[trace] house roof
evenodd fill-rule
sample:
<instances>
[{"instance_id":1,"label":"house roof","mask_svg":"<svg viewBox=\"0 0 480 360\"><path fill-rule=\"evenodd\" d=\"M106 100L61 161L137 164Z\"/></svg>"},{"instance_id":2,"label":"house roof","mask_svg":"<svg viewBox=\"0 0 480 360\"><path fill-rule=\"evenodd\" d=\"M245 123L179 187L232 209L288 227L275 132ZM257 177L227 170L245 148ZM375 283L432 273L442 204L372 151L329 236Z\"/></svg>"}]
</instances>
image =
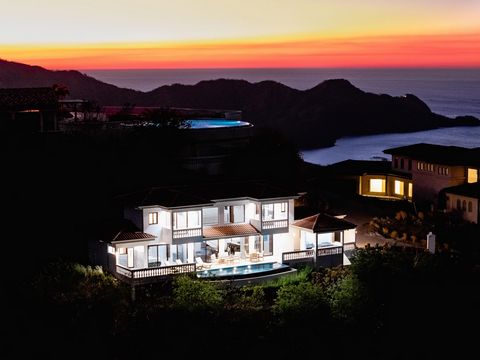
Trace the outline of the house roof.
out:
<instances>
[{"instance_id":1,"label":"house roof","mask_svg":"<svg viewBox=\"0 0 480 360\"><path fill-rule=\"evenodd\" d=\"M53 88L49 87L41 87L39 88L4 88L0 89L0 111L14 111L37 110L54 110L57 108L58 100Z\"/></svg>"},{"instance_id":2,"label":"house roof","mask_svg":"<svg viewBox=\"0 0 480 360\"><path fill-rule=\"evenodd\" d=\"M246 181L236 181L234 182L220 182L201 184L194 184L186 186L155 187L124 195L119 196L119 199L123 204L138 207L160 206L166 208L179 208L183 207L212 205L214 202L223 200L243 198L251 198L259 200L281 198L297 198L300 196L293 191L281 189L274 186L263 183Z\"/></svg>"},{"instance_id":3,"label":"house roof","mask_svg":"<svg viewBox=\"0 0 480 360\"><path fill-rule=\"evenodd\" d=\"M432 163L450 165L455 165L462 166L460 165L480 166L480 147L474 148L467 148L455 146L448 146L424 143L419 143L412 145L392 148L384 150L384 153L394 155L398 155L408 157L413 159L427 161Z\"/></svg>"},{"instance_id":4,"label":"house roof","mask_svg":"<svg viewBox=\"0 0 480 360\"><path fill-rule=\"evenodd\" d=\"M375 174L389 174L396 175L407 178L411 178L410 174L398 171L393 170L391 161L365 160L354 160L350 159L344 161L338 162L327 166L327 170L338 175L352 175Z\"/></svg>"},{"instance_id":5,"label":"house roof","mask_svg":"<svg viewBox=\"0 0 480 360\"><path fill-rule=\"evenodd\" d=\"M205 227L203 230L203 238L217 238L232 237L241 236L258 235L259 231L249 224L232 224L228 225L224 225Z\"/></svg>"},{"instance_id":6,"label":"house roof","mask_svg":"<svg viewBox=\"0 0 480 360\"><path fill-rule=\"evenodd\" d=\"M111 240L114 241L119 241L138 240L155 239L155 236L150 234L139 231L131 232L125 231L121 231Z\"/></svg>"},{"instance_id":7,"label":"house roof","mask_svg":"<svg viewBox=\"0 0 480 360\"><path fill-rule=\"evenodd\" d=\"M464 184L456 186L446 188L442 190L444 192L459 195L473 198L480 199L480 182L475 182L477 183Z\"/></svg>"},{"instance_id":8,"label":"house roof","mask_svg":"<svg viewBox=\"0 0 480 360\"><path fill-rule=\"evenodd\" d=\"M342 219L337 218L333 216L324 213L320 213L315 215L302 219L296 221L292 223L292 225L298 227L310 230L316 233L321 233L352 229L356 228L356 225L352 223Z\"/></svg>"},{"instance_id":9,"label":"house roof","mask_svg":"<svg viewBox=\"0 0 480 360\"><path fill-rule=\"evenodd\" d=\"M129 220L123 219L110 219L112 220L101 221L92 226L93 236L96 240L101 240L106 242L121 241L136 240L140 240L155 239L155 236L150 234L141 232L140 229Z\"/></svg>"}]
</instances>

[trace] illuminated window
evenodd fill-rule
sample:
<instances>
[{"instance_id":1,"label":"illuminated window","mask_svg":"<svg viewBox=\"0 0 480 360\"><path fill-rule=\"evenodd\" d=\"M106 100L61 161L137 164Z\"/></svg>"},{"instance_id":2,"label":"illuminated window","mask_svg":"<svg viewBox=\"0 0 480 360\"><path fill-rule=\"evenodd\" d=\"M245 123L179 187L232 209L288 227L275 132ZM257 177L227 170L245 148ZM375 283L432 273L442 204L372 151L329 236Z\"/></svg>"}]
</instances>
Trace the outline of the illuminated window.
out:
<instances>
[{"instance_id":1,"label":"illuminated window","mask_svg":"<svg viewBox=\"0 0 480 360\"><path fill-rule=\"evenodd\" d=\"M285 212L286 211L286 207L287 203L281 203L281 212Z\"/></svg>"},{"instance_id":2,"label":"illuminated window","mask_svg":"<svg viewBox=\"0 0 480 360\"><path fill-rule=\"evenodd\" d=\"M394 190L395 194L399 195L403 195L404 193L404 185L403 181L395 180L394 185Z\"/></svg>"},{"instance_id":3,"label":"illuminated window","mask_svg":"<svg viewBox=\"0 0 480 360\"><path fill-rule=\"evenodd\" d=\"M132 248L120 248L119 250L118 248L119 254L117 261L118 260L119 265L123 265L122 266L131 268L134 267L134 249Z\"/></svg>"},{"instance_id":4,"label":"illuminated window","mask_svg":"<svg viewBox=\"0 0 480 360\"><path fill-rule=\"evenodd\" d=\"M370 192L374 192L383 193L385 192L385 180L383 179L370 179Z\"/></svg>"},{"instance_id":5,"label":"illuminated window","mask_svg":"<svg viewBox=\"0 0 480 360\"><path fill-rule=\"evenodd\" d=\"M474 183L478 181L478 170L476 169L468 168L468 170L467 179L468 183Z\"/></svg>"},{"instance_id":6,"label":"illuminated window","mask_svg":"<svg viewBox=\"0 0 480 360\"><path fill-rule=\"evenodd\" d=\"M148 223L149 225L158 224L158 212L152 212L148 214Z\"/></svg>"},{"instance_id":7,"label":"illuminated window","mask_svg":"<svg viewBox=\"0 0 480 360\"><path fill-rule=\"evenodd\" d=\"M113 246L109 245L108 244L107 250L108 248L108 253L111 254L115 254L115 248Z\"/></svg>"},{"instance_id":8,"label":"illuminated window","mask_svg":"<svg viewBox=\"0 0 480 360\"><path fill-rule=\"evenodd\" d=\"M414 184L410 183L408 185L408 197L412 198L413 194L413 185Z\"/></svg>"}]
</instances>

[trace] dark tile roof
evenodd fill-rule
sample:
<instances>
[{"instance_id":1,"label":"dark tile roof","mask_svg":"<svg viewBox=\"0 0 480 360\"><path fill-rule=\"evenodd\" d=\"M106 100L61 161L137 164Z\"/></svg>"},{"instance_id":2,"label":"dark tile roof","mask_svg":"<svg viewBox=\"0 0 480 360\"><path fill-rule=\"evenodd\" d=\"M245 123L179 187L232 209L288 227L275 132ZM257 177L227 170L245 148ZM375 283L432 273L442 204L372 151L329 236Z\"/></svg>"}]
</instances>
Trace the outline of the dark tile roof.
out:
<instances>
[{"instance_id":1,"label":"dark tile roof","mask_svg":"<svg viewBox=\"0 0 480 360\"><path fill-rule=\"evenodd\" d=\"M100 221L93 225L91 231L92 231L92 235L95 240L100 240L106 242L131 240L152 239L156 237L153 235L141 232L139 228L133 224L130 220L122 219L109 219L111 220Z\"/></svg>"},{"instance_id":2,"label":"dark tile roof","mask_svg":"<svg viewBox=\"0 0 480 360\"><path fill-rule=\"evenodd\" d=\"M222 225L216 226L204 227L203 232L203 238L217 238L232 237L241 236L258 235L259 233L252 225L248 224L232 224L228 225Z\"/></svg>"},{"instance_id":3,"label":"dark tile roof","mask_svg":"<svg viewBox=\"0 0 480 360\"><path fill-rule=\"evenodd\" d=\"M36 110L55 110L58 104L58 100L53 88L47 87L42 87L40 88L4 88L0 89L0 111L9 111Z\"/></svg>"},{"instance_id":4,"label":"dark tile roof","mask_svg":"<svg viewBox=\"0 0 480 360\"><path fill-rule=\"evenodd\" d=\"M352 229L356 228L356 225L345 220L337 218L333 216L324 213L320 213L315 215L302 219L296 221L291 225L311 230L315 233L321 233Z\"/></svg>"},{"instance_id":5,"label":"dark tile roof","mask_svg":"<svg viewBox=\"0 0 480 360\"><path fill-rule=\"evenodd\" d=\"M393 148L384 150L384 153L388 154L408 157L413 159L425 161L438 164L453 165L460 165L480 166L480 147L474 148L467 148L455 146L448 146L422 143Z\"/></svg>"},{"instance_id":6,"label":"dark tile roof","mask_svg":"<svg viewBox=\"0 0 480 360\"><path fill-rule=\"evenodd\" d=\"M293 198L298 197L298 193L291 191L278 188L274 186L263 183L246 181L239 181L235 182L221 182L215 183L197 184L185 186L176 186L151 188L128 194L117 197L123 204L137 207L158 206L169 208L210 205L216 200L240 198L266 199L281 198Z\"/></svg>"},{"instance_id":7,"label":"dark tile roof","mask_svg":"<svg viewBox=\"0 0 480 360\"><path fill-rule=\"evenodd\" d=\"M480 182L475 182L477 183L464 184L443 189L442 192L446 192L459 195L475 198L480 199Z\"/></svg>"},{"instance_id":8,"label":"dark tile roof","mask_svg":"<svg viewBox=\"0 0 480 360\"><path fill-rule=\"evenodd\" d=\"M155 239L155 236L150 234L139 231L131 232L125 231L121 231L111 240L114 241L119 241L138 240Z\"/></svg>"},{"instance_id":9,"label":"dark tile roof","mask_svg":"<svg viewBox=\"0 0 480 360\"><path fill-rule=\"evenodd\" d=\"M396 175L407 178L411 178L410 174L398 171L392 169L392 165L391 161L363 160L352 160L347 160L332 164L327 166L326 169L328 171L332 174L339 175L352 175L375 174L389 174Z\"/></svg>"}]
</instances>

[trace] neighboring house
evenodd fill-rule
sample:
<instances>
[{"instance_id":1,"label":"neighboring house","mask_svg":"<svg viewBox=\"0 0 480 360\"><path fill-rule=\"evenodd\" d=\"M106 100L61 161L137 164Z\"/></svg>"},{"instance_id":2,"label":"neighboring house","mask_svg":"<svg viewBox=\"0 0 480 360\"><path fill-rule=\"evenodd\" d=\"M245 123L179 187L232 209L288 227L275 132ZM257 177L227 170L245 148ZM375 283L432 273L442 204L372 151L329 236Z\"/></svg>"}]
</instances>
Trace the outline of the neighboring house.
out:
<instances>
[{"instance_id":1,"label":"neighboring house","mask_svg":"<svg viewBox=\"0 0 480 360\"><path fill-rule=\"evenodd\" d=\"M467 221L478 224L480 224L480 210L479 206L480 202L480 182L465 184L447 188L443 190L446 200L446 210L451 212L455 211L461 214L462 218Z\"/></svg>"},{"instance_id":2,"label":"neighboring house","mask_svg":"<svg viewBox=\"0 0 480 360\"><path fill-rule=\"evenodd\" d=\"M58 97L53 87L45 87L43 88L14 88L0 89L0 128L2 131L15 132L45 132L58 130L57 120L58 102Z\"/></svg>"},{"instance_id":3,"label":"neighboring house","mask_svg":"<svg viewBox=\"0 0 480 360\"><path fill-rule=\"evenodd\" d=\"M95 263L103 265L121 279L134 283L149 282L166 275L203 270L244 265L248 266L257 263L281 263L287 253L293 260L311 260L319 266L343 264L343 245L345 238L349 244L354 243L354 234L343 235L343 231L352 229L354 225L341 219L321 214L313 229L306 228L304 232L291 231L290 225L294 222L294 207L299 195L260 183L238 182L184 187L154 188L120 197L124 207L124 217L134 225L135 231L129 228L101 240L91 258ZM319 245L306 242L307 235L301 235L308 232L331 234L320 236L323 251L316 251ZM331 224L321 230L321 226L327 218ZM317 261L317 257L322 257L322 261ZM297 223L296 228L304 225Z\"/></svg>"},{"instance_id":4,"label":"neighboring house","mask_svg":"<svg viewBox=\"0 0 480 360\"><path fill-rule=\"evenodd\" d=\"M335 177L336 181L343 180L353 184L355 192L361 195L390 199L408 200L412 200L412 184L411 175L394 169L393 170L390 161L345 160L328 166L327 169Z\"/></svg>"},{"instance_id":5,"label":"neighboring house","mask_svg":"<svg viewBox=\"0 0 480 360\"><path fill-rule=\"evenodd\" d=\"M431 203L435 205L439 205L439 194L441 190L445 188L464 184L477 182L480 165L480 148L469 148L421 143L417 144L384 150L384 153L392 155L392 170L411 176L413 184L413 200L418 201Z\"/></svg>"}]
</instances>

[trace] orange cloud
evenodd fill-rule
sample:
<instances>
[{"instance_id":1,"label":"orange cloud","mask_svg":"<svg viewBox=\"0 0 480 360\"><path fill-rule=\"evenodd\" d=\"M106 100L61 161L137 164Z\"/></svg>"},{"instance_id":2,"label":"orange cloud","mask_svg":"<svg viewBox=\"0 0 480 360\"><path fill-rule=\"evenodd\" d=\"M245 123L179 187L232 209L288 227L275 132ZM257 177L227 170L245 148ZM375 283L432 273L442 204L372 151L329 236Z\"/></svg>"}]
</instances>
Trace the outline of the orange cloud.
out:
<instances>
[{"instance_id":1,"label":"orange cloud","mask_svg":"<svg viewBox=\"0 0 480 360\"><path fill-rule=\"evenodd\" d=\"M141 68L216 68L297 67L480 67L480 34L460 34L458 35L435 35L316 39L307 39L296 41L251 41L154 44L130 44L120 45L112 44L84 46L23 46L0 47L0 51L5 59L39 65L52 69L100 69Z\"/></svg>"}]
</instances>

